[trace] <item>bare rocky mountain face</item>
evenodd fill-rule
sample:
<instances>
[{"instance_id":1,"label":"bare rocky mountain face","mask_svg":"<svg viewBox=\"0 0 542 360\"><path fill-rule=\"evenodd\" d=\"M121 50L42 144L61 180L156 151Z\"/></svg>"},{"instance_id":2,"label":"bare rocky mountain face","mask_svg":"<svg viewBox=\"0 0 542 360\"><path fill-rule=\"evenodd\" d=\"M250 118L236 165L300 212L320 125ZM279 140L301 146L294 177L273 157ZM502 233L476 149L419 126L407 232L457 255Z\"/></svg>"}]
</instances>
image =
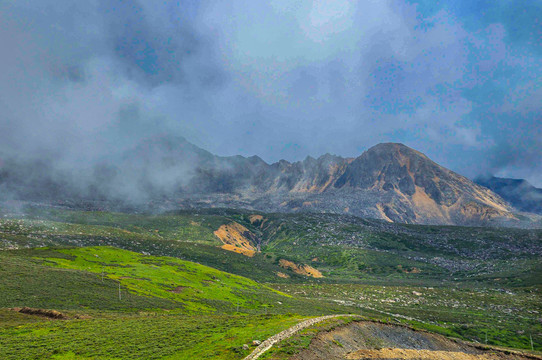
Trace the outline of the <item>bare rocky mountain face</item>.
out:
<instances>
[{"instance_id":1,"label":"bare rocky mountain face","mask_svg":"<svg viewBox=\"0 0 542 360\"><path fill-rule=\"evenodd\" d=\"M317 159L308 156L304 161L290 163L283 160L269 165L257 156L245 158L241 156L219 157L199 148L182 138L164 136L148 139L116 159L98 164L76 172L58 169L46 165L44 160L17 161L6 159L0 169L0 187L2 198L29 201L54 202L66 205L94 208L128 208L165 209L199 207L225 207L253 209L270 212L324 212L341 213L406 223L470 225L502 225L521 226L531 222L528 217L515 215L512 207L497 194L437 164L421 153L402 144L388 143L376 145L354 159L325 154Z\"/></svg>"}]
</instances>

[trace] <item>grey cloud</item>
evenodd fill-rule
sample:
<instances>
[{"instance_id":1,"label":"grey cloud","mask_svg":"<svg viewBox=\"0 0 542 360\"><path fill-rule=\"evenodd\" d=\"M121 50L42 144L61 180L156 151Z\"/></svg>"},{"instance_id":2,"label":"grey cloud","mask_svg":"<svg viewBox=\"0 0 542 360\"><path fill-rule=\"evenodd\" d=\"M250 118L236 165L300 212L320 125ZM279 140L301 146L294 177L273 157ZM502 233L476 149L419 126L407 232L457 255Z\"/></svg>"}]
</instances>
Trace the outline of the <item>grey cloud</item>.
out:
<instances>
[{"instance_id":1,"label":"grey cloud","mask_svg":"<svg viewBox=\"0 0 542 360\"><path fill-rule=\"evenodd\" d=\"M193 79L187 72L195 69L189 68L206 56L206 65L198 67L196 79L206 85L211 85L219 80L220 76L218 69L212 66L212 56L207 49L211 42L190 25L190 19L184 18L179 8L167 4L162 6L166 8L159 18L152 17L144 6L136 2L114 1L104 1L101 8L105 18L108 44L112 49L114 54L122 60L126 66L127 76L146 82L153 87L165 83L185 83Z\"/></svg>"},{"instance_id":2,"label":"grey cloud","mask_svg":"<svg viewBox=\"0 0 542 360\"><path fill-rule=\"evenodd\" d=\"M536 157L542 152L535 131L525 131L518 140L507 136L508 128L495 129L489 115L497 111L511 117L527 108L531 112L539 109L540 95L532 85L540 73L536 51L511 52L506 42L512 36L509 20L473 27L445 9L430 15L420 13L415 5L401 1L358 2L337 1L315 5L307 1L239 2L199 2L105 1L69 2L44 0L38 3L28 1L6 2L0 5L0 37L10 50L0 61L0 104L4 113L0 121L0 152L38 158L47 153L58 168L67 168L86 163L100 164L115 159L147 138L161 134L179 135L219 155L258 155L268 161L302 159L307 155L318 156L326 152L352 157L379 141L405 142L455 170L474 177L476 168L498 171L516 171L532 180L539 177ZM513 100L506 95L518 87L531 95ZM504 102L495 95L499 91L508 101L508 109L497 109ZM533 130L539 120L530 117L524 126ZM529 144L523 152L516 149L523 143Z\"/></svg>"}]
</instances>

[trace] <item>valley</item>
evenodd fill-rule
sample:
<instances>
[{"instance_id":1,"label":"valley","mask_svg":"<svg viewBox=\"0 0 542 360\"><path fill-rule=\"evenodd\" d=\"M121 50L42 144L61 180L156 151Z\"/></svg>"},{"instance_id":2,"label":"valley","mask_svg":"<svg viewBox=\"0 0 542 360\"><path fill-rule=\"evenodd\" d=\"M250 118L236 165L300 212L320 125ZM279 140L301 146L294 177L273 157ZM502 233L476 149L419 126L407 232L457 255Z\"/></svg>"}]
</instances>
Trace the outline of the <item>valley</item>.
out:
<instances>
[{"instance_id":1,"label":"valley","mask_svg":"<svg viewBox=\"0 0 542 360\"><path fill-rule=\"evenodd\" d=\"M531 351L531 336L534 351L542 351L541 263L542 231L525 229L408 225L344 215L324 214L284 214L225 209L178 211L154 215L144 214L85 211L29 205L21 212L3 211L0 221L0 258L1 357L8 359L18 359L22 350L18 344L36 343L23 348L28 359L101 359L107 353L123 358L208 358L241 359L254 349L253 340L261 341L306 319L331 314L354 314L366 320L402 324L467 341ZM277 345L266 356L279 359L303 351L312 343L295 337ZM24 306L34 309L50 309L61 312L65 318L60 320L17 312ZM127 340L128 333L138 334L134 340ZM65 344L64 338L76 339Z\"/></svg>"},{"instance_id":2,"label":"valley","mask_svg":"<svg viewBox=\"0 0 542 360\"><path fill-rule=\"evenodd\" d=\"M542 360L542 31L542 0L527 1L417 0L357 1L342 0L256 1L49 0L0 2L0 139L0 360Z\"/></svg>"}]
</instances>

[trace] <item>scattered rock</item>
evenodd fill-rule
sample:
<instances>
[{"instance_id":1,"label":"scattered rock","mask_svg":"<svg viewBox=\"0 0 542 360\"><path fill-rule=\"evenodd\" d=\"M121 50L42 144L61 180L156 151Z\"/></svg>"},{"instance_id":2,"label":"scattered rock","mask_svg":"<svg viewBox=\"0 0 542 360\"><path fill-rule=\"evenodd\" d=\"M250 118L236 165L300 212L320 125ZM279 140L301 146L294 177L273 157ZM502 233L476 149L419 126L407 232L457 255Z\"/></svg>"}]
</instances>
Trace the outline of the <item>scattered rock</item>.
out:
<instances>
[{"instance_id":1,"label":"scattered rock","mask_svg":"<svg viewBox=\"0 0 542 360\"><path fill-rule=\"evenodd\" d=\"M253 340L252 343L253 346L259 346L261 343L261 341L259 340Z\"/></svg>"},{"instance_id":2,"label":"scattered rock","mask_svg":"<svg viewBox=\"0 0 542 360\"><path fill-rule=\"evenodd\" d=\"M247 344L243 344L242 348L244 349L242 350L249 350L249 345Z\"/></svg>"}]
</instances>

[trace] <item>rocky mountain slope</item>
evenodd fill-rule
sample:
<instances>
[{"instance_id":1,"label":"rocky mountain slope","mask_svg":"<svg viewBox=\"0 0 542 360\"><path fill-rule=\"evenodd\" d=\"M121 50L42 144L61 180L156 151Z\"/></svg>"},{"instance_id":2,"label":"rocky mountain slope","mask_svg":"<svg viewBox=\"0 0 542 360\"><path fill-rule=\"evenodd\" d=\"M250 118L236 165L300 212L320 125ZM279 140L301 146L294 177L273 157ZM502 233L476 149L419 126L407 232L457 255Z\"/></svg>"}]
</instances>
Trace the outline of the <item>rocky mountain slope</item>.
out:
<instances>
[{"instance_id":1,"label":"rocky mountain slope","mask_svg":"<svg viewBox=\"0 0 542 360\"><path fill-rule=\"evenodd\" d=\"M422 154L401 144L388 143L374 146L355 159L347 159L326 154L317 159L307 157L304 161L291 163L283 161L268 165L258 158L241 159L237 158L222 159L221 167L201 168L191 181L192 193L201 193L199 199L221 206L235 205L269 211L293 212L304 211L347 213L360 216L384 219L391 222L445 224L479 224L497 221L514 221L513 209L500 197L488 189L478 185L466 178L440 166Z\"/></svg>"},{"instance_id":2,"label":"rocky mountain slope","mask_svg":"<svg viewBox=\"0 0 542 360\"><path fill-rule=\"evenodd\" d=\"M354 160L325 156L316 160L308 159L301 163L285 164L281 173L274 176L271 187L263 190L264 194L285 194L273 210L296 210L309 209L349 213L362 216L379 218L395 222L418 223L451 224L479 223L496 219L513 219L512 210L499 196L461 176L436 164L424 155L401 144L387 144L375 145Z\"/></svg>"},{"instance_id":3,"label":"rocky mountain slope","mask_svg":"<svg viewBox=\"0 0 542 360\"><path fill-rule=\"evenodd\" d=\"M384 219L390 222L471 225L498 224L516 225L519 220L513 213L514 209L497 194L433 162L423 154L402 144L388 143L376 145L354 159L325 154L317 159L309 157L302 161L292 163L283 160L269 165L257 156L246 158L241 156L219 157L199 148L182 138L164 136L147 139L117 158L91 165L76 172L49 166L42 160L15 161L10 158L0 163L0 190L3 198L36 201L54 201L77 206L104 207L121 206L165 209L195 207L225 207L244 208L278 212L295 212L306 211L344 213L365 217Z\"/></svg>"}]
</instances>

